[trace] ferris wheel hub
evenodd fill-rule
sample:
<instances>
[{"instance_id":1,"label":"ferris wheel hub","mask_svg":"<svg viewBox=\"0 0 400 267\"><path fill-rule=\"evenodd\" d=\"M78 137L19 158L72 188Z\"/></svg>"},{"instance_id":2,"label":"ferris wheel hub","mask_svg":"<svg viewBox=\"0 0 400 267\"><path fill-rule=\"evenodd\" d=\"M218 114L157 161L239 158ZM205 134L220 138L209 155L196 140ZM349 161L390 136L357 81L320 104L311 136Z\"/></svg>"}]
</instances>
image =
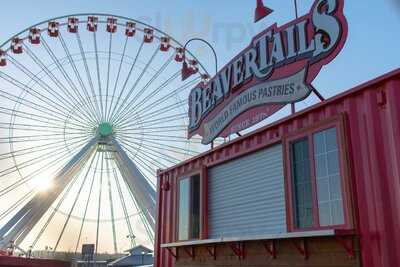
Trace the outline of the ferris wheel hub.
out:
<instances>
[{"instance_id":1,"label":"ferris wheel hub","mask_svg":"<svg viewBox=\"0 0 400 267\"><path fill-rule=\"evenodd\" d=\"M102 122L98 127L98 132L101 137L106 137L111 136L114 132L113 125L107 122Z\"/></svg>"}]
</instances>

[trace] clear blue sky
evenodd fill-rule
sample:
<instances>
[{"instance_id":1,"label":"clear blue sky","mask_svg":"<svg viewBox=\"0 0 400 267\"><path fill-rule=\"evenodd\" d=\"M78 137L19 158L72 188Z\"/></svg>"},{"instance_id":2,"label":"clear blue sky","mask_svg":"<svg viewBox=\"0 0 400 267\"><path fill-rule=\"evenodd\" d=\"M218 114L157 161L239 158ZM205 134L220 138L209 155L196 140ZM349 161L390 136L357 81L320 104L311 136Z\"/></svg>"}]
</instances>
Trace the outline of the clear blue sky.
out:
<instances>
[{"instance_id":1,"label":"clear blue sky","mask_svg":"<svg viewBox=\"0 0 400 267\"><path fill-rule=\"evenodd\" d=\"M71 0L65 1L44 0L36 1L20 0L18 1L2 1L1 8L0 41L3 42L13 34L35 23L52 17L74 13L95 12L102 12L126 16L141 20L160 28L182 42L191 37L201 37L210 41L214 46L218 54L220 67L249 43L252 36L275 21L282 24L294 18L293 0L264 0L265 4L276 11L257 25L252 22L255 4L255 0L167 0L84 0ZM349 36L345 48L335 61L324 68L314 84L325 96L330 96L399 67L400 51L400 0L346 0L345 5L345 12L349 25ZM194 43L190 49L197 53L200 60L213 72L213 59L207 49ZM300 14L308 12L314 0L298 0Z\"/></svg>"}]
</instances>

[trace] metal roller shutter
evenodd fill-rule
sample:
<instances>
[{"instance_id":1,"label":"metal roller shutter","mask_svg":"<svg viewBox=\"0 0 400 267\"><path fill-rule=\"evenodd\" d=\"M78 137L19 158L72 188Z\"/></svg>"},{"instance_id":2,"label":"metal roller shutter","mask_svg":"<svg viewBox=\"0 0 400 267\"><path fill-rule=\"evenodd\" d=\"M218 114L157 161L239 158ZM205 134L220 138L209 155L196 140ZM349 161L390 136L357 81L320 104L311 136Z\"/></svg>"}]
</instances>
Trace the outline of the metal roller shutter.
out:
<instances>
[{"instance_id":1,"label":"metal roller shutter","mask_svg":"<svg viewBox=\"0 0 400 267\"><path fill-rule=\"evenodd\" d=\"M280 144L214 167L209 169L209 238L232 237L248 236L287 232L286 223L285 195L284 185L283 166L282 145Z\"/></svg>"}]
</instances>

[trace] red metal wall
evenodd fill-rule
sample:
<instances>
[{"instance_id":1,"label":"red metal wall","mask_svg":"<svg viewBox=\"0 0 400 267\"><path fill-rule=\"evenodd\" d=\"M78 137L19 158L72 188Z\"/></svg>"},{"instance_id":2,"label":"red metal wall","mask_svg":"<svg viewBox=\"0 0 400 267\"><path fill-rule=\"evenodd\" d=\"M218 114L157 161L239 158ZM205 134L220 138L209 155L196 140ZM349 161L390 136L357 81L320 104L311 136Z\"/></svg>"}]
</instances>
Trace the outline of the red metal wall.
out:
<instances>
[{"instance_id":1,"label":"red metal wall","mask_svg":"<svg viewBox=\"0 0 400 267\"><path fill-rule=\"evenodd\" d=\"M383 76L277 122L248 135L242 137L167 170L159 172L158 191L158 216L156 248L156 267L173 267L174 258L166 251L159 248L160 244L175 241L173 237L175 221L174 211L176 206L175 191L177 177L197 170L201 170L202 166L211 166L254 151L289 134L339 114L345 114L347 138L351 171L354 210L360 244L363 267L387 267L400 266L400 69Z\"/></svg>"},{"instance_id":2,"label":"red metal wall","mask_svg":"<svg viewBox=\"0 0 400 267\"><path fill-rule=\"evenodd\" d=\"M72 265L68 262L54 260L36 259L29 259L20 257L0 256L0 267L69 267Z\"/></svg>"}]
</instances>

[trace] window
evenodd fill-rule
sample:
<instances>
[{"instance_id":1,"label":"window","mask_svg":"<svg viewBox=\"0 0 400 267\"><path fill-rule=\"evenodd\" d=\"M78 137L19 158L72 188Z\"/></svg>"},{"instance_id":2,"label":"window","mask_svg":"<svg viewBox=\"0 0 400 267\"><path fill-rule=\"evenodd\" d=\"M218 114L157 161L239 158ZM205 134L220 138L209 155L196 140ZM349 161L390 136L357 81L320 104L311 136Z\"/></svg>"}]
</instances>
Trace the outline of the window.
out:
<instances>
[{"instance_id":1,"label":"window","mask_svg":"<svg viewBox=\"0 0 400 267\"><path fill-rule=\"evenodd\" d=\"M178 231L178 239L181 240L198 239L200 234L200 175L196 175L191 177L187 178L180 179L179 184L179 190Z\"/></svg>"},{"instance_id":2,"label":"window","mask_svg":"<svg viewBox=\"0 0 400 267\"><path fill-rule=\"evenodd\" d=\"M308 139L303 139L298 141L297 141L292 144L292 158L291 156L292 163L293 185L294 193L295 211L294 209L295 217L295 224L297 228L302 228L311 227L313 223L313 214L312 209L313 205L312 200L312 184L310 170L310 162L308 144Z\"/></svg>"},{"instance_id":3,"label":"window","mask_svg":"<svg viewBox=\"0 0 400 267\"><path fill-rule=\"evenodd\" d=\"M342 188L342 177L339 159L340 157L336 126L330 128L315 132L294 140L289 143L290 153L291 179L293 215L293 224L296 229L325 227L345 224L344 208Z\"/></svg>"},{"instance_id":4,"label":"window","mask_svg":"<svg viewBox=\"0 0 400 267\"><path fill-rule=\"evenodd\" d=\"M319 217L319 222L321 226L344 224L343 203L342 196L341 177L339 163L339 154L336 136L336 128L333 128L314 134L313 138L314 140L314 152L316 177Z\"/></svg>"}]
</instances>

